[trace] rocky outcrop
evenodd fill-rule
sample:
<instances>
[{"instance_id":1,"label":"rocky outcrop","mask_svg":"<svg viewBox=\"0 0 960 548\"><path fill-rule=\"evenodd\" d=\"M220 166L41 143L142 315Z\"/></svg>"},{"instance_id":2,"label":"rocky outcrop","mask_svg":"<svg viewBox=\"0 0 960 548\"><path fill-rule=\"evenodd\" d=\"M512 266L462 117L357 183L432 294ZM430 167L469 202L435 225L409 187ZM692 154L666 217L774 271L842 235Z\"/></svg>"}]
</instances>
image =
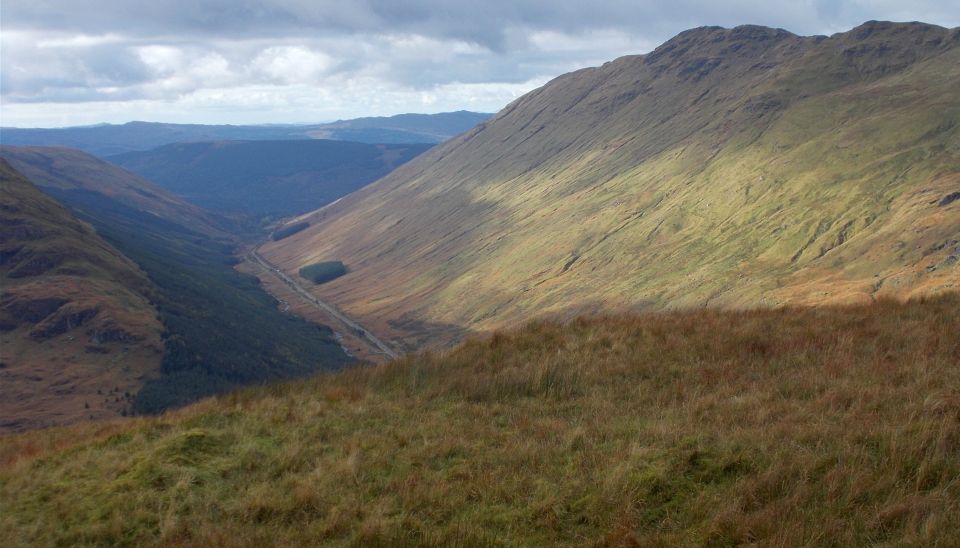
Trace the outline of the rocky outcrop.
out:
<instances>
[{"instance_id":1,"label":"rocky outcrop","mask_svg":"<svg viewBox=\"0 0 960 548\"><path fill-rule=\"evenodd\" d=\"M17 298L11 295L7 295L0 302L0 309L7 313L19 322L30 323L36 323L43 320L55 312L68 302L68 299L53 297L49 298L27 299Z\"/></svg>"},{"instance_id":2,"label":"rocky outcrop","mask_svg":"<svg viewBox=\"0 0 960 548\"><path fill-rule=\"evenodd\" d=\"M67 332L83 325L96 316L99 312L99 308L75 307L67 306L62 308L55 314L49 317L38 325L31 331L30 336L35 340L44 340Z\"/></svg>"}]
</instances>

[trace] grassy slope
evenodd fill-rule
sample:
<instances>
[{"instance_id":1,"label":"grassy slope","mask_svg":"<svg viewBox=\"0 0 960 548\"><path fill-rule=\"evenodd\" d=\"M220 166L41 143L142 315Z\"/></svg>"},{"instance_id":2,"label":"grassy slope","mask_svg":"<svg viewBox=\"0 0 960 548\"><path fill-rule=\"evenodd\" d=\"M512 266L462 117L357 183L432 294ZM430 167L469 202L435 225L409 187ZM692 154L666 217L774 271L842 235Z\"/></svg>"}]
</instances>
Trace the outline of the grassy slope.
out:
<instances>
[{"instance_id":1,"label":"grassy slope","mask_svg":"<svg viewBox=\"0 0 960 548\"><path fill-rule=\"evenodd\" d=\"M27 543L148 543L212 545L310 544L322 540L364 545L443 544L688 544L861 545L872 543L928 545L951 542L960 523L960 339L960 300L955 296L905 304L889 302L843 308L687 312L574 320L568 324L536 323L440 354L420 354L388 365L318 377L310 382L250 390L202 403L164 417L36 432L0 439L0 499L6 501L0 528Z\"/></svg>"},{"instance_id":2,"label":"grassy slope","mask_svg":"<svg viewBox=\"0 0 960 548\"><path fill-rule=\"evenodd\" d=\"M939 207L938 200L960 187L960 57L960 31L922 25L873 23L827 39L803 38L765 28L699 29L682 34L648 55L629 57L566 75L521 98L478 129L433 150L373 184L312 216L310 229L262 248L265 256L289 272L318 260L343 260L352 272L316 291L386 333L418 345L440 324L487 330L543 314L639 307L697 306L706 303L738 306L771 303L866 302L876 295L929 293L959 288L960 203Z\"/></svg>"},{"instance_id":3,"label":"grassy slope","mask_svg":"<svg viewBox=\"0 0 960 548\"><path fill-rule=\"evenodd\" d=\"M147 377L157 374L161 358L160 323L150 302L155 290L143 270L100 237L90 226L77 220L67 209L46 195L0 159L0 209L3 229L0 235L0 277L3 293L0 302L0 317L4 326L0 333L0 429L19 429L69 423L82 419L116 417L127 404L116 399L126 392L136 392Z\"/></svg>"},{"instance_id":4,"label":"grassy slope","mask_svg":"<svg viewBox=\"0 0 960 548\"><path fill-rule=\"evenodd\" d=\"M143 152L132 152L107 158L112 162L137 173L196 205L214 210L240 212L255 215L289 216L318 208L385 175L395 168L428 149L430 145L379 145L322 140L298 140L294 141L243 141L178 143Z\"/></svg>"}]
</instances>

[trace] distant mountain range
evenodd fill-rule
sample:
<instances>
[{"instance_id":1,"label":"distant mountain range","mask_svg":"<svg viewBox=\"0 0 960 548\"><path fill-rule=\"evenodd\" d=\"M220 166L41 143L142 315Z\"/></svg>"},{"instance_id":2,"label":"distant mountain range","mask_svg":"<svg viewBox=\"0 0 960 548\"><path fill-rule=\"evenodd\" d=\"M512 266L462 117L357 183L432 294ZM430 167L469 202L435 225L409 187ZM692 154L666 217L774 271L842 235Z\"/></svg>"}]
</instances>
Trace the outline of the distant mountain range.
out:
<instances>
[{"instance_id":1,"label":"distant mountain range","mask_svg":"<svg viewBox=\"0 0 960 548\"><path fill-rule=\"evenodd\" d=\"M115 156L108 156L107 160L134 172L192 203L216 211L238 213L259 217L285 216L307 212L327 204L381 177L430 148L430 144L372 144L321 139L279 141L229 141L168 144L148 151L130 152Z\"/></svg>"},{"instance_id":2,"label":"distant mountain range","mask_svg":"<svg viewBox=\"0 0 960 548\"><path fill-rule=\"evenodd\" d=\"M751 26L733 28L705 27L683 32L646 55L631 56L562 76L513 102L488 122L429 151L393 173L309 217L310 227L260 250L272 262L293 273L314 258L343 261L351 272L316 289L318 294L398 340L417 346L453 329L490 330L542 315L663 308L867 302L885 295L921 295L960 289L960 54L960 30L923 24L871 22L831 37L801 37L779 29Z\"/></svg>"},{"instance_id":3,"label":"distant mountain range","mask_svg":"<svg viewBox=\"0 0 960 548\"><path fill-rule=\"evenodd\" d=\"M281 140L317 138L383 144L439 143L468 130L490 118L491 114L458 111L434 114L405 114L388 117L373 117L319 124L301 125L213 125L131 122L120 125L107 124L94 126L59 128L0 128L0 141L7 145L28 145L61 146L79 149L101 157L135 151L149 150L163 145L180 142L235 140Z\"/></svg>"}]
</instances>

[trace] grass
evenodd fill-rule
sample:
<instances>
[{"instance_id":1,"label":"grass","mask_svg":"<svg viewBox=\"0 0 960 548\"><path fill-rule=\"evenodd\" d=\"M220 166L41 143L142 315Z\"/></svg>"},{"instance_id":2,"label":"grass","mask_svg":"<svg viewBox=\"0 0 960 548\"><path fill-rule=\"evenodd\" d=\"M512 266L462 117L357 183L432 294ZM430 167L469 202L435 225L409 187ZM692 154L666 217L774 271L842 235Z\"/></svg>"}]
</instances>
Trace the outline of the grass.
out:
<instances>
[{"instance_id":1,"label":"grass","mask_svg":"<svg viewBox=\"0 0 960 548\"><path fill-rule=\"evenodd\" d=\"M950 296L919 302L887 302L851 307L724 312L711 310L531 323L519 329L469 341L447 354L417 354L383 366L321 375L308 381L251 389L205 401L163 416L39 431L0 439L0 530L23 544L289 545L325 542L350 545L554 545L729 545L754 543L778 545L950 544L960 523L960 298Z\"/></svg>"}]
</instances>

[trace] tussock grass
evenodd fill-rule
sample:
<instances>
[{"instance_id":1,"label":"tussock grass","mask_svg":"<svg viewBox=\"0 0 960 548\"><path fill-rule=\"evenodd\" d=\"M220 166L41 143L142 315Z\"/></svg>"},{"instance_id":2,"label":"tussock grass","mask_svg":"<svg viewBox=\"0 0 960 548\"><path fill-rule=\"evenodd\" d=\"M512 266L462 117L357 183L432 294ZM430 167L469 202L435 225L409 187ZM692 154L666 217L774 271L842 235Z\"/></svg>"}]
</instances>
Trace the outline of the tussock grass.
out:
<instances>
[{"instance_id":1,"label":"tussock grass","mask_svg":"<svg viewBox=\"0 0 960 548\"><path fill-rule=\"evenodd\" d=\"M259 545L328 542L353 545L520 544L676 545L701 544L841 545L951 543L960 522L960 301L949 296L922 302L883 302L859 307L741 311L705 311L579 319L565 324L542 322L468 342L448 353L411 356L386 365L318 376L310 381L243 390L160 417L49 430L0 438L0 526L7 539L39 544Z\"/></svg>"}]
</instances>

